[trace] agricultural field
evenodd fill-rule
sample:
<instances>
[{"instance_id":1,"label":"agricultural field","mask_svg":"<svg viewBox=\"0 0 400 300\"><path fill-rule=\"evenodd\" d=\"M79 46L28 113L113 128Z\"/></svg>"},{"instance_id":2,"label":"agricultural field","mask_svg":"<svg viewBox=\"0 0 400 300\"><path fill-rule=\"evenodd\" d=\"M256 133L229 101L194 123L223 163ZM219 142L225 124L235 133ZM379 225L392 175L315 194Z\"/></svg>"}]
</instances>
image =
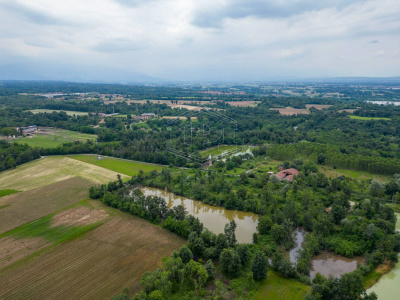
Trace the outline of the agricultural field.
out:
<instances>
[{"instance_id":1,"label":"agricultural field","mask_svg":"<svg viewBox=\"0 0 400 300\"><path fill-rule=\"evenodd\" d=\"M4 207L0 211L0 234L2 234L17 227L29 222L86 199L89 195L88 190L93 184L83 179L75 177L59 182L40 187L35 189L6 196L0 198L0 207Z\"/></svg>"},{"instance_id":2,"label":"agricultural field","mask_svg":"<svg viewBox=\"0 0 400 300\"><path fill-rule=\"evenodd\" d=\"M0 299L66 299L109 299L119 293L123 288L128 287L132 295L140 290L140 279L144 272L153 270L159 266L163 257L171 254L173 250L179 249L186 241L159 227L141 219L108 209L104 207L89 210L78 206L50 217L38 220L39 225L31 224L27 227L16 230L0 240L0 252L5 249L7 244L25 241L35 249L41 250L33 254L25 248L25 258L0 270ZM78 224L83 215L91 214L92 219L84 224ZM54 246L45 248L39 246L46 240L50 243L60 243ZM54 240L54 233L64 232L63 240ZM97 201L96 206L102 205Z\"/></svg>"},{"instance_id":3,"label":"agricultural field","mask_svg":"<svg viewBox=\"0 0 400 300\"><path fill-rule=\"evenodd\" d=\"M130 176L137 175L139 172L139 170L143 170L143 172L149 172L153 170L161 171L166 166L141 162L126 160L115 158L102 156L102 159L98 160L96 155L72 155L68 157L76 160L94 165L100 167L123 174Z\"/></svg>"},{"instance_id":4,"label":"agricultural field","mask_svg":"<svg viewBox=\"0 0 400 300\"><path fill-rule=\"evenodd\" d=\"M367 120L365 121L372 120L386 120L390 121L391 120L390 118L376 117L364 117L352 115L348 117L352 118L350 119L361 120Z\"/></svg>"},{"instance_id":5,"label":"agricultural field","mask_svg":"<svg viewBox=\"0 0 400 300\"><path fill-rule=\"evenodd\" d=\"M0 197L6 196L9 195L16 193L17 193L20 191L9 189L5 190L0 190Z\"/></svg>"},{"instance_id":6,"label":"agricultural field","mask_svg":"<svg viewBox=\"0 0 400 300\"><path fill-rule=\"evenodd\" d=\"M60 111L64 112L68 115L73 116L73 115L78 116L87 116L88 114L87 112L73 111L58 110L44 109L34 109L29 111L35 114L42 113L43 113L62 112Z\"/></svg>"},{"instance_id":7,"label":"agricultural field","mask_svg":"<svg viewBox=\"0 0 400 300\"><path fill-rule=\"evenodd\" d=\"M306 109L298 109L290 107L285 107L287 108L270 108L270 110L275 110L279 112L280 114L285 115L292 115L305 114L309 114L309 111Z\"/></svg>"},{"instance_id":8,"label":"agricultural field","mask_svg":"<svg viewBox=\"0 0 400 300\"><path fill-rule=\"evenodd\" d=\"M39 128L38 132L30 136L19 138L16 141L20 143L25 143L32 147L51 148L56 147L64 143L78 141L95 140L98 136L91 134L87 134L68 130L52 128Z\"/></svg>"},{"instance_id":9,"label":"agricultural field","mask_svg":"<svg viewBox=\"0 0 400 300\"><path fill-rule=\"evenodd\" d=\"M237 148L237 146L235 145L219 145L221 146L217 146L209 148L205 150L200 151L200 154L202 157L215 156L219 155L226 151L231 151Z\"/></svg>"},{"instance_id":10,"label":"agricultural field","mask_svg":"<svg viewBox=\"0 0 400 300\"><path fill-rule=\"evenodd\" d=\"M33 189L53 183L62 181L74 177L80 177L89 181L95 184L107 183L116 180L118 173L113 171L74 159L61 156L55 156L53 157L47 157L27 163L16 168L17 169L10 170L0 173L0 186L4 189L12 189L20 191L25 191ZM122 174L122 178L130 178L127 176Z\"/></svg>"},{"instance_id":11,"label":"agricultural field","mask_svg":"<svg viewBox=\"0 0 400 300\"><path fill-rule=\"evenodd\" d=\"M333 105L316 104L306 104L306 108L309 110L312 106L313 107L318 110L320 110L332 107Z\"/></svg>"},{"instance_id":12,"label":"agricultural field","mask_svg":"<svg viewBox=\"0 0 400 300\"><path fill-rule=\"evenodd\" d=\"M273 271L269 271L267 280L260 290L256 295L254 299L257 300L303 300L310 291L310 287L292 279L287 279L282 277L278 275Z\"/></svg>"},{"instance_id":13,"label":"agricultural field","mask_svg":"<svg viewBox=\"0 0 400 300\"><path fill-rule=\"evenodd\" d=\"M166 119L170 119L174 120L176 119L185 120L188 118L184 116L164 116L161 118ZM197 117L191 117L192 122L193 120L197 120Z\"/></svg>"},{"instance_id":14,"label":"agricultural field","mask_svg":"<svg viewBox=\"0 0 400 300\"><path fill-rule=\"evenodd\" d=\"M240 107L255 107L258 103L262 103L259 101L233 101L231 102L225 102L227 103L231 106Z\"/></svg>"}]
</instances>

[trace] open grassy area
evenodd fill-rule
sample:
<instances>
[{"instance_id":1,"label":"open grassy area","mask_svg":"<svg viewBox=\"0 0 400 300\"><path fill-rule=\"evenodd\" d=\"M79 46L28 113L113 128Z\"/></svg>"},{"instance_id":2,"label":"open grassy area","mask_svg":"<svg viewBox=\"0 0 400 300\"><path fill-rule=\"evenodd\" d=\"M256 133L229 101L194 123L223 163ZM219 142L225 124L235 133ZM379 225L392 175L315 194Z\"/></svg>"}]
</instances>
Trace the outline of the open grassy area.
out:
<instances>
[{"instance_id":1,"label":"open grassy area","mask_svg":"<svg viewBox=\"0 0 400 300\"><path fill-rule=\"evenodd\" d=\"M373 117L364 117L352 115L350 115L348 116L352 119L361 120L390 120L388 121L392 120L389 118Z\"/></svg>"},{"instance_id":2,"label":"open grassy area","mask_svg":"<svg viewBox=\"0 0 400 300\"><path fill-rule=\"evenodd\" d=\"M364 171L359 171L343 169L333 169L332 167L326 166L318 166L320 172L324 173L327 177L334 178L341 176L345 176L350 177L354 179L361 179L365 178L370 179L374 179L381 182L387 182L389 181L391 177L387 175L374 174Z\"/></svg>"},{"instance_id":3,"label":"open grassy area","mask_svg":"<svg viewBox=\"0 0 400 300\"><path fill-rule=\"evenodd\" d=\"M0 234L1 234L14 229L22 225L47 215L88 198L88 189L93 184L80 178L72 178L67 180L66 180L28 191L10 195L0 198L0 206L6 206L0 210Z\"/></svg>"},{"instance_id":4,"label":"open grassy area","mask_svg":"<svg viewBox=\"0 0 400 300\"><path fill-rule=\"evenodd\" d=\"M42 113L47 113L58 112L62 111L66 113L67 115L74 116L72 115L81 116L85 116L89 114L87 112L71 111L60 110L42 109L34 109L29 111L35 114Z\"/></svg>"},{"instance_id":5,"label":"open grassy area","mask_svg":"<svg viewBox=\"0 0 400 300\"><path fill-rule=\"evenodd\" d=\"M269 271L267 280L260 290L256 295L254 299L257 300L303 300L308 293L310 292L311 288L294 280L284 278L278 275L274 271Z\"/></svg>"},{"instance_id":6,"label":"open grassy area","mask_svg":"<svg viewBox=\"0 0 400 300\"><path fill-rule=\"evenodd\" d=\"M141 219L118 212L115 212L106 222L76 238L38 252L6 268L0 269L0 299L109 299L119 293L123 288L128 287L132 295L140 290L140 279L144 272L154 270L160 264L163 257L171 254L173 250L178 249L186 242L172 233ZM49 228L46 218L37 223L42 223L41 228ZM34 230L40 238L43 234L43 231Z\"/></svg>"},{"instance_id":7,"label":"open grassy area","mask_svg":"<svg viewBox=\"0 0 400 300\"><path fill-rule=\"evenodd\" d=\"M12 194L17 193L20 191L9 189L5 190L0 190L0 197L6 196Z\"/></svg>"},{"instance_id":8,"label":"open grassy area","mask_svg":"<svg viewBox=\"0 0 400 300\"><path fill-rule=\"evenodd\" d=\"M139 170L143 170L143 172L149 172L153 170L159 171L166 167L162 165L150 164L142 162L132 161L115 158L107 157L102 156L103 159L97 159L97 155L71 155L70 158L101 167L107 169L123 174L130 176L137 175L139 172Z\"/></svg>"},{"instance_id":9,"label":"open grassy area","mask_svg":"<svg viewBox=\"0 0 400 300\"><path fill-rule=\"evenodd\" d=\"M35 134L31 136L23 137L16 140L19 143L25 143L33 147L51 148L56 147L64 143L71 142L79 140L81 141L85 141L89 139L94 141L98 136L91 134L86 134L74 131L52 128L40 128L40 133Z\"/></svg>"},{"instance_id":10,"label":"open grassy area","mask_svg":"<svg viewBox=\"0 0 400 300\"><path fill-rule=\"evenodd\" d=\"M10 170L0 173L0 186L5 189L11 189L25 191L53 183L58 182L74 177L80 177L96 184L107 183L116 180L118 173L113 171L74 159L60 156L55 156L53 157L48 157L30 162L26 164L17 167L16 169ZM128 176L122 174L122 178L128 178Z\"/></svg>"},{"instance_id":11,"label":"open grassy area","mask_svg":"<svg viewBox=\"0 0 400 300\"><path fill-rule=\"evenodd\" d=\"M215 156L221 154L226 151L230 151L236 149L236 146L234 145L219 145L221 146L217 146L204 150L200 151L200 155L203 157L207 157L210 155Z\"/></svg>"}]
</instances>

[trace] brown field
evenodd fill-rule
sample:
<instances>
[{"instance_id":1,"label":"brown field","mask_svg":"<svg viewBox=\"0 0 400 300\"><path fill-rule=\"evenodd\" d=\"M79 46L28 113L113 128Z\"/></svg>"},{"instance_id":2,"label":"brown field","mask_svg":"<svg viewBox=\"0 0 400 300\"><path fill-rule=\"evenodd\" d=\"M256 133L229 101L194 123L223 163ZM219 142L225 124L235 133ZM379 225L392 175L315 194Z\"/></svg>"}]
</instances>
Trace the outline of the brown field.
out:
<instances>
[{"instance_id":1,"label":"brown field","mask_svg":"<svg viewBox=\"0 0 400 300\"><path fill-rule=\"evenodd\" d=\"M140 290L140 279L144 272L154 270L161 262L162 257L169 255L183 245L185 241L173 234L157 226L138 218L117 212L110 220L77 239L52 247L29 259L0 271L0 299L109 299L119 293L124 288L128 286L132 294Z\"/></svg>"},{"instance_id":2,"label":"brown field","mask_svg":"<svg viewBox=\"0 0 400 300\"><path fill-rule=\"evenodd\" d=\"M225 102L232 106L241 107L252 107L259 103L262 103L259 101L235 101L231 102Z\"/></svg>"},{"instance_id":3,"label":"brown field","mask_svg":"<svg viewBox=\"0 0 400 300\"><path fill-rule=\"evenodd\" d=\"M34 220L45 216L66 207L88 198L88 190L93 184L83 179L76 177L31 190L6 196L0 198L0 206L9 205L0 210L0 234L4 233Z\"/></svg>"},{"instance_id":4,"label":"brown field","mask_svg":"<svg viewBox=\"0 0 400 300\"><path fill-rule=\"evenodd\" d=\"M216 103L209 101L202 101L182 100L177 100L177 102L176 104L174 99L174 104L171 103L171 100L127 100L126 102L130 105L131 103L144 104L148 101L152 102L150 103L161 104L165 104L169 106L177 104L180 105L188 105L192 104L203 105L213 105ZM105 104L110 104L120 102L122 101L105 101Z\"/></svg>"},{"instance_id":5,"label":"brown field","mask_svg":"<svg viewBox=\"0 0 400 300\"><path fill-rule=\"evenodd\" d=\"M312 107L317 108L315 109L320 110L328 108L332 106L332 105L315 104L314 104L306 104L306 108L309 109Z\"/></svg>"},{"instance_id":6,"label":"brown field","mask_svg":"<svg viewBox=\"0 0 400 300\"><path fill-rule=\"evenodd\" d=\"M309 114L309 111L306 109L298 109L290 107L285 107L287 108L270 108L270 110L275 110L279 111L280 114L285 115L290 115L305 114Z\"/></svg>"},{"instance_id":7,"label":"brown field","mask_svg":"<svg viewBox=\"0 0 400 300\"><path fill-rule=\"evenodd\" d=\"M96 184L107 183L116 180L118 173L104 168L70 158L66 157L54 156L56 157L48 157L31 162L20 166L15 169L0 173L0 185L2 189L13 189L21 191L25 191L75 177L80 177ZM128 178L128 176L121 174L122 178Z\"/></svg>"}]
</instances>

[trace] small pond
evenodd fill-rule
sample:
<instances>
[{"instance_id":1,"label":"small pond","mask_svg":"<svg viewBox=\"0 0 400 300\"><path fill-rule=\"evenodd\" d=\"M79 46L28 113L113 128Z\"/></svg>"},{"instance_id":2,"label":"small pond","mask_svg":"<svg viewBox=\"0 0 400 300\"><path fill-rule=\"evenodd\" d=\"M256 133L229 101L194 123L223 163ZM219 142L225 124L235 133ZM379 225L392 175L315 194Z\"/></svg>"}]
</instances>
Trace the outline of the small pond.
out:
<instances>
[{"instance_id":1,"label":"small pond","mask_svg":"<svg viewBox=\"0 0 400 300\"><path fill-rule=\"evenodd\" d=\"M167 191L149 187L140 188L144 195L149 196L149 195L161 197L165 199L169 208L180 205L184 205L189 213L190 214L198 217L205 227L216 234L223 233L225 224L233 220L237 223L236 233L236 238L239 243L252 243L252 234L257 231L258 215L251 212L244 212L233 210L228 210L222 207L211 206L200 201L194 200L176 195Z\"/></svg>"}]
</instances>

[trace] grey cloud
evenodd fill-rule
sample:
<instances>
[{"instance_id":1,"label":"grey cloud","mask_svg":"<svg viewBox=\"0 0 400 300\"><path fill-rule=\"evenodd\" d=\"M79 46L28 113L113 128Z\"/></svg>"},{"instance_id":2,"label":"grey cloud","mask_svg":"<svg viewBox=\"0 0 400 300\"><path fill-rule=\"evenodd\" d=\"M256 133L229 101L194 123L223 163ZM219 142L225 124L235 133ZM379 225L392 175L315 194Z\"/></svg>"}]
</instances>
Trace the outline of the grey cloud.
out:
<instances>
[{"instance_id":1,"label":"grey cloud","mask_svg":"<svg viewBox=\"0 0 400 300\"><path fill-rule=\"evenodd\" d=\"M379 40L373 40L368 43L373 44L379 43Z\"/></svg>"},{"instance_id":2,"label":"grey cloud","mask_svg":"<svg viewBox=\"0 0 400 300\"><path fill-rule=\"evenodd\" d=\"M108 53L119 53L135 51L142 49L144 47L143 43L139 45L130 40L126 39L108 39L110 40L105 40L100 42L93 47L91 48L94 50L99 52Z\"/></svg>"},{"instance_id":3,"label":"grey cloud","mask_svg":"<svg viewBox=\"0 0 400 300\"><path fill-rule=\"evenodd\" d=\"M14 14L19 15L31 22L41 25L67 25L71 23L58 18L57 18L45 13L28 7L16 2L4 2L0 4L0 8L2 8L9 12L11 12Z\"/></svg>"},{"instance_id":4,"label":"grey cloud","mask_svg":"<svg viewBox=\"0 0 400 300\"><path fill-rule=\"evenodd\" d=\"M226 5L222 5L216 8L208 8L197 13L191 23L199 27L213 28L217 28L221 26L224 19L229 18L236 19L248 17L267 18L285 18L311 11L320 10L328 8L336 8L340 9L357 2L363 3L366 0L326 0L322 1L306 0L271 0L267 1L261 0L251 0L247 1L233 0Z\"/></svg>"}]
</instances>

